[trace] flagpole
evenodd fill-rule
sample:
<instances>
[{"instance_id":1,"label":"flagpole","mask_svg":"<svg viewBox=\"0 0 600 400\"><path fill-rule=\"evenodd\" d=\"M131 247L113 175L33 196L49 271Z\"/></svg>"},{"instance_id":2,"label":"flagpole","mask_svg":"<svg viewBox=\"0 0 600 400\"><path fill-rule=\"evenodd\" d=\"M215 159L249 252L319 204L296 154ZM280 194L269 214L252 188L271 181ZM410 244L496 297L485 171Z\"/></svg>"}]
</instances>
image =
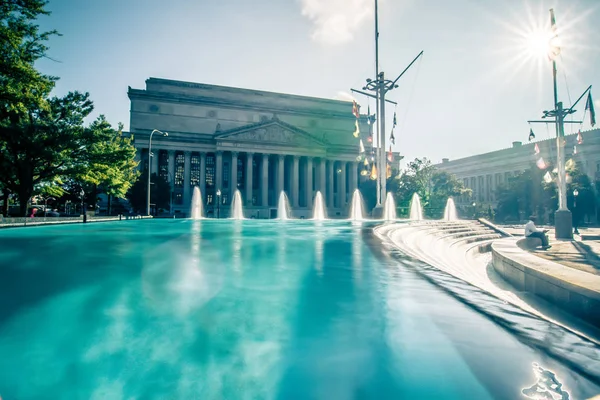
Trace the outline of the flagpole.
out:
<instances>
[{"instance_id":1,"label":"flagpole","mask_svg":"<svg viewBox=\"0 0 600 400\"><path fill-rule=\"evenodd\" d=\"M376 149L375 162L379 163L379 170L377 174L376 191L376 207L381 207L382 202L381 193L382 182L381 179L381 168L380 159L381 137L385 132L381 132L380 123L378 125L376 139L377 137L377 143L373 143ZM379 67L378 44L379 33L378 28L378 0L375 0L375 77L379 77ZM380 93L378 89L376 92L376 108L377 122L381 121L380 114Z\"/></svg>"}]
</instances>

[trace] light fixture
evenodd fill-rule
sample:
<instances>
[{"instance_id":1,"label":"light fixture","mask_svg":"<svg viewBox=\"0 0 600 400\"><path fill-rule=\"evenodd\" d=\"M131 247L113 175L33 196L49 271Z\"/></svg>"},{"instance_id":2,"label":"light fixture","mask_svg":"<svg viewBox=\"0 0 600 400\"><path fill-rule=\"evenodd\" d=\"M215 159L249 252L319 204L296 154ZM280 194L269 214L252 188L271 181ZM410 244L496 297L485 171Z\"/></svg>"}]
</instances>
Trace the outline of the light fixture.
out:
<instances>
[{"instance_id":1,"label":"light fixture","mask_svg":"<svg viewBox=\"0 0 600 400\"><path fill-rule=\"evenodd\" d=\"M573 192L573 194L574 196L578 196L579 193L577 189L576 188Z\"/></svg>"}]
</instances>

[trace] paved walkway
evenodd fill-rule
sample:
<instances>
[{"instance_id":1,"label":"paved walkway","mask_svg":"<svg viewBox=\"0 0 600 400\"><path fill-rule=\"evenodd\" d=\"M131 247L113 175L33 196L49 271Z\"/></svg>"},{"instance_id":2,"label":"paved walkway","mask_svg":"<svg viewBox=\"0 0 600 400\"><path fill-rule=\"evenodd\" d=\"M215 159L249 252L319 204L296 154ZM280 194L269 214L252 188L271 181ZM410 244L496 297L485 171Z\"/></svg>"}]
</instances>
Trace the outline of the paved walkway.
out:
<instances>
[{"instance_id":1,"label":"paved walkway","mask_svg":"<svg viewBox=\"0 0 600 400\"><path fill-rule=\"evenodd\" d=\"M600 228L579 228L580 235L574 235L573 241L563 240L556 240L553 235L553 227L540 227L546 229L551 229L548 233L552 248L546 251L540 250L531 251L531 253L541 258L559 263L565 266L569 267L600 276L600 240L581 240L590 237L595 237L600 236ZM515 236L522 236L524 231L524 226L500 226L509 233Z\"/></svg>"}]
</instances>

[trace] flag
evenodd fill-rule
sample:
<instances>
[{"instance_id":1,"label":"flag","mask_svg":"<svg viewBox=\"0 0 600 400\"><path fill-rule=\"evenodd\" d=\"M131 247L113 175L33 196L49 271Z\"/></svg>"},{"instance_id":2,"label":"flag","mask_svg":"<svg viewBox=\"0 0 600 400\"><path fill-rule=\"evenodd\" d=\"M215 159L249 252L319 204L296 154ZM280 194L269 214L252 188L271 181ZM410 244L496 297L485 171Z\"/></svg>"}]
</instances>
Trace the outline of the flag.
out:
<instances>
[{"instance_id":1,"label":"flag","mask_svg":"<svg viewBox=\"0 0 600 400\"><path fill-rule=\"evenodd\" d=\"M389 151L387 157L387 158L389 162L393 162L393 156L392 147L390 144Z\"/></svg>"},{"instance_id":2,"label":"flag","mask_svg":"<svg viewBox=\"0 0 600 400\"><path fill-rule=\"evenodd\" d=\"M360 118L360 114L359 109L360 111L360 107L353 99L353 107L352 112L354 116L358 119Z\"/></svg>"},{"instance_id":3,"label":"flag","mask_svg":"<svg viewBox=\"0 0 600 400\"><path fill-rule=\"evenodd\" d=\"M396 112L394 112L393 123L393 127L394 129L397 125Z\"/></svg>"},{"instance_id":4,"label":"flag","mask_svg":"<svg viewBox=\"0 0 600 400\"><path fill-rule=\"evenodd\" d=\"M534 150L536 155L540 153L540 150L537 143L536 143L534 147Z\"/></svg>"},{"instance_id":5,"label":"flag","mask_svg":"<svg viewBox=\"0 0 600 400\"><path fill-rule=\"evenodd\" d=\"M546 168L546 164L542 157L540 157L540 158L536 163L537 167L540 169L544 169Z\"/></svg>"},{"instance_id":6,"label":"flag","mask_svg":"<svg viewBox=\"0 0 600 400\"><path fill-rule=\"evenodd\" d=\"M369 162L367 158L365 158L364 161L364 165L367 166L369 165Z\"/></svg>"},{"instance_id":7,"label":"flag","mask_svg":"<svg viewBox=\"0 0 600 400\"><path fill-rule=\"evenodd\" d=\"M357 118L355 121L355 131L353 132L353 136L357 138L359 137L360 133L359 125L358 120Z\"/></svg>"},{"instance_id":8,"label":"flag","mask_svg":"<svg viewBox=\"0 0 600 400\"><path fill-rule=\"evenodd\" d=\"M376 180L377 178L377 170L375 164L373 163L371 171L370 178L372 180Z\"/></svg>"},{"instance_id":9,"label":"flag","mask_svg":"<svg viewBox=\"0 0 600 400\"><path fill-rule=\"evenodd\" d=\"M579 131L577 137L577 144L581 145L583 142L583 138L581 132L582 131Z\"/></svg>"},{"instance_id":10,"label":"flag","mask_svg":"<svg viewBox=\"0 0 600 400\"><path fill-rule=\"evenodd\" d=\"M590 115L590 123L592 127L594 127L596 123L595 115L595 111L591 94L591 90L589 93L588 91L588 95L585 108L586 111L589 111Z\"/></svg>"},{"instance_id":11,"label":"flag","mask_svg":"<svg viewBox=\"0 0 600 400\"><path fill-rule=\"evenodd\" d=\"M365 152L365 150L362 139L359 142L359 151L361 154Z\"/></svg>"},{"instance_id":12,"label":"flag","mask_svg":"<svg viewBox=\"0 0 600 400\"><path fill-rule=\"evenodd\" d=\"M529 139L528 137L529 141L533 141L531 140L535 139L535 135L532 129L530 127Z\"/></svg>"},{"instance_id":13,"label":"flag","mask_svg":"<svg viewBox=\"0 0 600 400\"><path fill-rule=\"evenodd\" d=\"M574 146L573 155L575 155L577 154L577 146L576 145Z\"/></svg>"},{"instance_id":14,"label":"flag","mask_svg":"<svg viewBox=\"0 0 600 400\"><path fill-rule=\"evenodd\" d=\"M390 138L390 142L395 145L395 140L394 131L393 128L391 134Z\"/></svg>"},{"instance_id":15,"label":"flag","mask_svg":"<svg viewBox=\"0 0 600 400\"><path fill-rule=\"evenodd\" d=\"M386 179L387 179L391 178L392 174L392 169L390 164L387 164L386 171Z\"/></svg>"},{"instance_id":16,"label":"flag","mask_svg":"<svg viewBox=\"0 0 600 400\"><path fill-rule=\"evenodd\" d=\"M547 183L551 183L552 181L552 177L550 173L548 172L546 172L544 176L544 181Z\"/></svg>"}]
</instances>

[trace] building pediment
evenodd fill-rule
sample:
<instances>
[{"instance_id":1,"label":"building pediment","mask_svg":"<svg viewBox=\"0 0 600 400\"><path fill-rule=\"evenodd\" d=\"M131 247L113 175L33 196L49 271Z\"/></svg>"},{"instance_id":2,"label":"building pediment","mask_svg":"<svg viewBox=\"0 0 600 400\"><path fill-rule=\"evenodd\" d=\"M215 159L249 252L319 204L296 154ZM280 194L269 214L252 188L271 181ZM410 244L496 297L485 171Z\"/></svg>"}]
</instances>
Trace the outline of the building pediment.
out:
<instances>
[{"instance_id":1,"label":"building pediment","mask_svg":"<svg viewBox=\"0 0 600 400\"><path fill-rule=\"evenodd\" d=\"M301 129L276 119L232 129L227 131L221 132L215 135L215 139L219 141L229 141L253 143L261 143L265 145L271 144L283 146L300 147L307 147L311 148L318 147L325 147L326 143Z\"/></svg>"}]
</instances>

